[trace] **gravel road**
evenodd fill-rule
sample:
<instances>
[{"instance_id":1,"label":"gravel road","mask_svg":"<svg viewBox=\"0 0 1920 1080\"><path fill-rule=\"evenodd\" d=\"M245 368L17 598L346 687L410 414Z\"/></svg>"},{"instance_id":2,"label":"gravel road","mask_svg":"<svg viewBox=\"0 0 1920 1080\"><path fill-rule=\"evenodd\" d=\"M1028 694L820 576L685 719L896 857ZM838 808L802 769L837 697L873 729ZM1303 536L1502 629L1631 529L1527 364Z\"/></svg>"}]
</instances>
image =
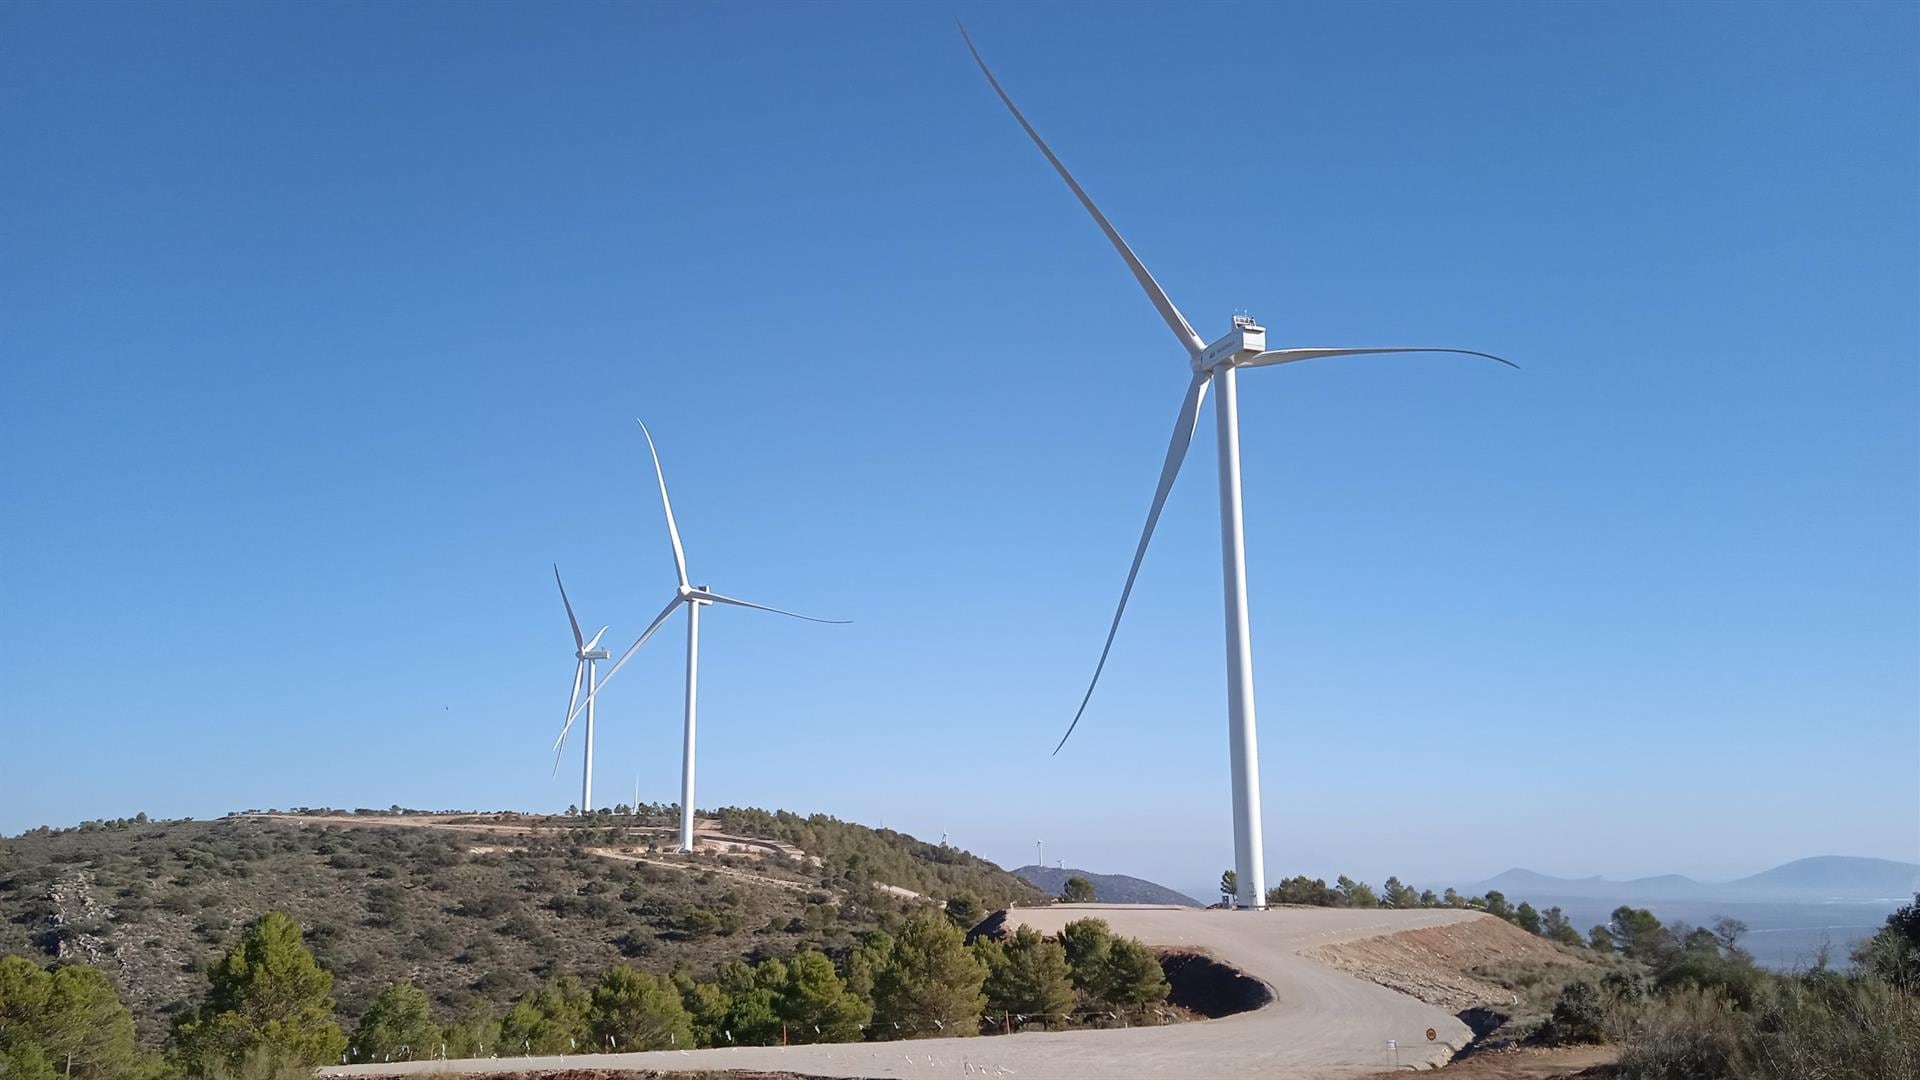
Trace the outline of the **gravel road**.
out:
<instances>
[{"instance_id":1,"label":"gravel road","mask_svg":"<svg viewBox=\"0 0 1920 1080\"><path fill-rule=\"evenodd\" d=\"M1071 919L1093 916L1105 919L1120 934L1139 937L1149 945L1203 950L1269 985L1277 999L1266 1008L1216 1020L1150 1028L790 1047L759 1047L335 1067L321 1071L324 1076L386 1076L433 1073L477 1076L563 1068L786 1071L818 1077L930 1078L1001 1077L1127 1077L1145 1080L1237 1077L1290 1078L1360 1076L1389 1069L1443 1065L1471 1034L1452 1014L1371 983L1363 982L1300 954L1309 949L1419 928L1492 918L1483 914L1453 910L1398 911L1289 908L1259 912L1123 905L1086 904L1012 910L1010 919L1052 934Z\"/></svg>"}]
</instances>

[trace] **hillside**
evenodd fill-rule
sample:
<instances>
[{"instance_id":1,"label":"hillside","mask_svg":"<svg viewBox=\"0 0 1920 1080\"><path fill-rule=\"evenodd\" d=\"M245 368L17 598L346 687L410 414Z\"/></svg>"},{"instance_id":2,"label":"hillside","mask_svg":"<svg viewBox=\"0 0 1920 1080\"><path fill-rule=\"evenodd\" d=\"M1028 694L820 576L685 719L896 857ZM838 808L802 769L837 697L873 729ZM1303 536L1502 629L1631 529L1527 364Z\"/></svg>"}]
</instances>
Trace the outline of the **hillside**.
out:
<instances>
[{"instance_id":1,"label":"hillside","mask_svg":"<svg viewBox=\"0 0 1920 1080\"><path fill-rule=\"evenodd\" d=\"M1728 882L1703 882L1681 875L1671 874L1620 881L1600 877L1558 878L1523 869L1511 869L1483 882L1460 886L1462 893L1483 893L1493 888L1512 896L1611 898L1641 900L1785 900L1815 902L1831 900L1875 900L1899 898L1920 891L1920 864L1875 858L1844 856L1821 856L1797 860L1769 870Z\"/></svg>"},{"instance_id":2,"label":"hillside","mask_svg":"<svg viewBox=\"0 0 1920 1080\"><path fill-rule=\"evenodd\" d=\"M1153 882L1126 875L1097 874L1086 870L1029 865L1013 870L1012 874L1051 896L1060 896L1069 877L1078 876L1086 878L1092 883L1096 901L1112 903L1166 904L1195 907L1202 906L1191 897Z\"/></svg>"},{"instance_id":3,"label":"hillside","mask_svg":"<svg viewBox=\"0 0 1920 1080\"><path fill-rule=\"evenodd\" d=\"M1822 856L1797 860L1758 874L1728 883L1726 887L1770 895L1785 893L1813 894L1823 898L1849 898L1878 899L1906 897L1920 891L1920 865L1877 858Z\"/></svg>"},{"instance_id":4,"label":"hillside","mask_svg":"<svg viewBox=\"0 0 1920 1080\"><path fill-rule=\"evenodd\" d=\"M662 973L684 965L705 976L728 958L784 955L804 946L843 950L859 931L889 924L925 901L912 894L965 892L998 902L1041 899L1028 884L967 853L848 823L771 814L766 818L813 825L820 852L728 844L749 853L670 854L652 850L668 831L665 817L571 819L492 815L435 816L317 812L302 816L240 816L211 821L88 823L72 830L35 829L0 844L0 953L81 960L107 970L135 1015L143 1043L157 1044L174 1013L205 993L203 967L266 909L284 910L299 920L320 963L335 974L339 1014L351 1021L387 983L410 978L450 1013L477 999L499 1008L552 974L594 976L622 961ZM733 811L737 821L765 811Z\"/></svg>"}]
</instances>

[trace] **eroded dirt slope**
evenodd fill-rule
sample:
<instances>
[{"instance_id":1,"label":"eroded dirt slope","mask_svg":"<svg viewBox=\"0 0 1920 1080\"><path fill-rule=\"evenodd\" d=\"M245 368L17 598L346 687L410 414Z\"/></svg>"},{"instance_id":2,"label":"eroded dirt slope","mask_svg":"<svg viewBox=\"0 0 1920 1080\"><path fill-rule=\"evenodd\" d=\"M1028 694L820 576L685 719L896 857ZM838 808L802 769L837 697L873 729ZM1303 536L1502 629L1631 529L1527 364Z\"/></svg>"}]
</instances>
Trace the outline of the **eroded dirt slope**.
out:
<instances>
[{"instance_id":1,"label":"eroded dirt slope","mask_svg":"<svg viewBox=\"0 0 1920 1080\"><path fill-rule=\"evenodd\" d=\"M1518 994L1492 980L1497 977L1511 983L1513 973L1537 973L1543 981L1558 982L1592 966L1578 954L1496 918L1486 918L1464 923L1418 928L1362 940L1323 946L1309 951L1307 955L1352 975L1456 1012L1477 1006L1495 1007L1516 1005Z\"/></svg>"}]
</instances>

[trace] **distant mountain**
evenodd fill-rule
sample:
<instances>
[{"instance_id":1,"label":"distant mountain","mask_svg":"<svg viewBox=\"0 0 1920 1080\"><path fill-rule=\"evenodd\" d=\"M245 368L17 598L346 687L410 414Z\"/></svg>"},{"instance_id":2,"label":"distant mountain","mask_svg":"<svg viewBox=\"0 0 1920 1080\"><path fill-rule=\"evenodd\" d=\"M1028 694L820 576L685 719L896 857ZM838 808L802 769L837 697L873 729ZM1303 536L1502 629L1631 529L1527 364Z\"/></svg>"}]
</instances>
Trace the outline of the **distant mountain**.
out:
<instances>
[{"instance_id":1,"label":"distant mountain","mask_svg":"<svg viewBox=\"0 0 1920 1080\"><path fill-rule=\"evenodd\" d=\"M1078 869L1028 865L1011 871L1015 876L1056 897L1060 895L1068 878L1075 876L1085 877L1093 884L1095 900L1110 903L1164 904L1196 907L1201 906L1194 898L1152 882L1127 875L1105 875Z\"/></svg>"},{"instance_id":2,"label":"distant mountain","mask_svg":"<svg viewBox=\"0 0 1920 1080\"><path fill-rule=\"evenodd\" d=\"M1664 875L1620 881L1601 877L1559 878L1516 867L1482 882L1457 887L1463 894L1474 895L1497 889L1514 900L1542 897L1645 900L1773 900L1811 902L1834 900L1874 900L1907 897L1920 890L1920 864L1865 857L1821 856L1797 860L1758 874L1727 882L1702 882L1680 875Z\"/></svg>"},{"instance_id":3,"label":"distant mountain","mask_svg":"<svg viewBox=\"0 0 1920 1080\"><path fill-rule=\"evenodd\" d=\"M1920 865L1876 858L1832 856L1819 856L1794 861L1761 873L1729 883L1723 887L1771 893L1824 894L1823 898L1839 899L1856 897L1870 899L1909 897L1920 889Z\"/></svg>"}]
</instances>

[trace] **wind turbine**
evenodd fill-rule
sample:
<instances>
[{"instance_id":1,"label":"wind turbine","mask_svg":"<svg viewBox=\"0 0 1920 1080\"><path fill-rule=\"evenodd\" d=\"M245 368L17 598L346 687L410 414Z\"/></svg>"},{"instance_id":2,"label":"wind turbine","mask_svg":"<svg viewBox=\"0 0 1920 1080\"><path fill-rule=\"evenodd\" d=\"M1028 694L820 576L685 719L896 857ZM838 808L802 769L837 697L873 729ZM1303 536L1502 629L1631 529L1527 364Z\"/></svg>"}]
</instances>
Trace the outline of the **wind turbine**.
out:
<instances>
[{"instance_id":1,"label":"wind turbine","mask_svg":"<svg viewBox=\"0 0 1920 1080\"><path fill-rule=\"evenodd\" d=\"M584 639L555 564L554 575L565 607L576 646L576 666L566 722L554 746L556 756L554 770L556 774L563 745L576 714L584 674L589 693L586 704L581 812L585 814L592 812L592 780L594 723L595 717L593 693L597 685L594 673L596 662L610 658L609 650L599 647L600 638L608 628L604 626L589 640Z\"/></svg>"},{"instance_id":2,"label":"wind turbine","mask_svg":"<svg viewBox=\"0 0 1920 1080\"><path fill-rule=\"evenodd\" d=\"M821 619L713 593L707 586L690 585L686 561L656 447L644 422L638 421L645 436L656 475L674 559L677 585L674 596L587 696L586 700L570 708L570 717L592 707L596 695L683 603L687 609L688 637L686 669L680 842L681 850L693 851L693 828L700 609L708 605L719 604L765 611L817 623L844 624L848 621Z\"/></svg>"},{"instance_id":3,"label":"wind turbine","mask_svg":"<svg viewBox=\"0 0 1920 1080\"><path fill-rule=\"evenodd\" d=\"M1228 334L1211 343L1203 342L1158 283L1001 87L962 26L963 39L994 91L1099 226L1190 357L1191 378L1184 395L1155 492L1103 649L1078 711L1054 753L1058 753L1082 717L1101 674L1154 529L1189 446L1209 382L1218 384L1216 414L1225 614L1228 707L1236 865L1242 907L1256 908L1265 906L1263 843L1259 794L1258 759L1245 562L1236 377L1237 370L1322 358L1391 353L1450 353L1482 357L1517 367L1501 357L1473 350L1427 347L1325 348L1266 349L1265 330L1249 316L1235 315Z\"/></svg>"}]
</instances>

